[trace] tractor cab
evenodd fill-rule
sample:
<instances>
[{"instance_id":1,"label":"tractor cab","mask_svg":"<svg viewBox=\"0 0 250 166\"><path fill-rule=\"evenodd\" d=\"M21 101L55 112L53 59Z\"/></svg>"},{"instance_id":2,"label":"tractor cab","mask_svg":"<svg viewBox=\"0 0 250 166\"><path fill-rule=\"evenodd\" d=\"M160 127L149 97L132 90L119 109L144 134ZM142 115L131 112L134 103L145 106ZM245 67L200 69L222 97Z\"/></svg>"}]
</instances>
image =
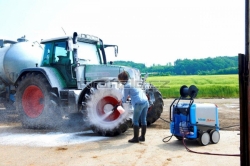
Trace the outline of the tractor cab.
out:
<instances>
[{"instance_id":1,"label":"tractor cab","mask_svg":"<svg viewBox=\"0 0 250 166\"><path fill-rule=\"evenodd\" d=\"M119 48L115 45L103 45L102 40L97 37L90 35L85 34L77 35L77 33L74 33L73 37L67 36L56 38L46 40L42 40L41 44L44 44L44 48L43 59L40 67L51 67L57 70L62 76L68 88L73 88L77 87L77 77L79 74L83 75L86 65L96 65L107 64L105 52L104 48L109 47L115 47L115 54L116 56Z\"/></svg>"}]
</instances>

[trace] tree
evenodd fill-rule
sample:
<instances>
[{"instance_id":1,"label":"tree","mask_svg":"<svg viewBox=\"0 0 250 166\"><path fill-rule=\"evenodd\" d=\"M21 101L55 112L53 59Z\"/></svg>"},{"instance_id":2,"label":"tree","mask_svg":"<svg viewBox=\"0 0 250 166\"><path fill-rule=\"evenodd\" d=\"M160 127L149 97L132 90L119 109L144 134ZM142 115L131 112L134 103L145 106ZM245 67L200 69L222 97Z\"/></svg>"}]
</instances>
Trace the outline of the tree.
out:
<instances>
[{"instance_id":1,"label":"tree","mask_svg":"<svg viewBox=\"0 0 250 166\"><path fill-rule=\"evenodd\" d=\"M218 56L220 57L210 58L210 57L202 59L183 59L185 60L177 59L172 66L170 62L165 65L157 65L153 64L153 66L147 67L142 63L135 63L131 61L115 61L114 64L115 65L129 66L132 67L139 69L142 73L153 73L159 75L194 75L199 74L197 75L218 74L237 74L238 72L238 57Z\"/></svg>"}]
</instances>

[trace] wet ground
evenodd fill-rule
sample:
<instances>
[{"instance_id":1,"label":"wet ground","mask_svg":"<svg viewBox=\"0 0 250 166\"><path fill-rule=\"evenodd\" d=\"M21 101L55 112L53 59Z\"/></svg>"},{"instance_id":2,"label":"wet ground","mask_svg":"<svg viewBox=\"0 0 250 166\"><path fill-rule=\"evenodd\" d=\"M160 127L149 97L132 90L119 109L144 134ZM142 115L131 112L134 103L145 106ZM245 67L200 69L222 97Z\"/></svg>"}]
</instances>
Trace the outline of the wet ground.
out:
<instances>
[{"instance_id":1,"label":"wet ground","mask_svg":"<svg viewBox=\"0 0 250 166\"><path fill-rule=\"evenodd\" d=\"M6 110L4 104L0 102L0 137L2 141L11 144L18 144L18 142L22 142L24 145L29 144L24 140L28 138L33 139L42 139L45 141L44 144L51 145L46 142L46 135L51 140L57 137L58 144L59 146L61 141L65 143L67 143L67 139L72 139L71 141L78 143L82 143L78 139L78 135L83 135L90 136L90 138L85 137L87 141L88 140L96 135L87 128L81 126L77 123L71 122L65 122L60 129L52 130L41 130L23 129L19 120L17 112L14 110ZM239 131L239 99L196 99L194 103L212 103L218 105L219 115L219 121L221 130ZM174 99L164 99L164 109L162 114L160 118L155 123L148 127L150 128L169 129L169 114L170 106ZM32 145L35 145L34 140L33 143ZM93 140L97 140L94 137ZM43 144L42 142L37 144ZM17 140L17 135L19 137ZM75 136L77 138L72 138ZM103 139L98 136L98 138ZM85 140L82 140L83 143ZM59 138L63 138L62 140Z\"/></svg>"},{"instance_id":2,"label":"wet ground","mask_svg":"<svg viewBox=\"0 0 250 166\"><path fill-rule=\"evenodd\" d=\"M131 144L127 143L128 139L132 138L133 131L130 129L121 135L116 137L103 137L95 134L86 128L83 129L76 124L66 125L62 129L56 130L39 130L23 129L15 111L7 111L1 102L0 106L0 165L25 165L36 166L45 165L49 166L66 165L157 165L184 165L182 164L195 166L202 165L220 165L224 164L233 165L240 165L240 157L217 155L204 155L187 152L182 142L174 138L167 142L162 142L165 137L171 136L169 129L169 114L169 107L174 99L164 99L164 110L161 116L155 123L148 127L146 136L146 142L137 144ZM197 141L187 140L187 146L195 151L218 154L239 154L240 137L239 134L239 99L196 99L194 103L213 103L217 105L219 109L219 120L221 129L220 133L221 139L218 144L210 144L206 146L200 146Z\"/></svg>"}]
</instances>

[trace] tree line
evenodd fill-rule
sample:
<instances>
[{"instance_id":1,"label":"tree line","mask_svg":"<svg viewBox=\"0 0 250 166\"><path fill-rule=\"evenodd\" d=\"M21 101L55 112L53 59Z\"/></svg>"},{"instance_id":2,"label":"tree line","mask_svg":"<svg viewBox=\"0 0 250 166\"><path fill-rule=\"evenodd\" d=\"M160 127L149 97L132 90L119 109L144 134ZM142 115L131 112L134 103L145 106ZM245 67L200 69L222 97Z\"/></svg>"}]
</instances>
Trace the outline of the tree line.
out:
<instances>
[{"instance_id":1,"label":"tree line","mask_svg":"<svg viewBox=\"0 0 250 166\"><path fill-rule=\"evenodd\" d=\"M143 73L149 73L152 75L160 75L164 76L169 75L208 75L229 74L238 74L238 56L228 57L230 56L218 56L220 57L210 58L211 57L200 59L182 59L184 60L178 59L176 60L173 65L170 63L165 64L167 65L159 65L159 64L148 67L145 64L141 63L135 63L131 61L114 61L113 65L119 65L133 67L138 69Z\"/></svg>"}]
</instances>

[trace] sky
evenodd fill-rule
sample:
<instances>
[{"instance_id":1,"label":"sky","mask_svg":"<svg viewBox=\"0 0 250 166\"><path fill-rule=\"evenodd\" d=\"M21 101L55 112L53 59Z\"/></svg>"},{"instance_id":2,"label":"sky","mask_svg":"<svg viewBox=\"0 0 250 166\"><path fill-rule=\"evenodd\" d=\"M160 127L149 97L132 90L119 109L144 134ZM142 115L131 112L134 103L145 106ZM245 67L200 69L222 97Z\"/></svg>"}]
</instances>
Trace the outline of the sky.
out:
<instances>
[{"instance_id":1,"label":"sky","mask_svg":"<svg viewBox=\"0 0 250 166\"><path fill-rule=\"evenodd\" d=\"M245 0L141 0L128 0L124 1L112 0L0 0L0 38L15 40L20 37L25 35L29 41L40 41L43 39L66 35L71 35L75 32L94 35L102 39L105 44L117 44L119 48L118 58L108 54L108 60L117 60L132 61L138 63L143 63L147 66L173 64L176 59L198 59L210 57L225 56L236 56L240 53L245 53L244 41L245 17Z\"/></svg>"}]
</instances>

